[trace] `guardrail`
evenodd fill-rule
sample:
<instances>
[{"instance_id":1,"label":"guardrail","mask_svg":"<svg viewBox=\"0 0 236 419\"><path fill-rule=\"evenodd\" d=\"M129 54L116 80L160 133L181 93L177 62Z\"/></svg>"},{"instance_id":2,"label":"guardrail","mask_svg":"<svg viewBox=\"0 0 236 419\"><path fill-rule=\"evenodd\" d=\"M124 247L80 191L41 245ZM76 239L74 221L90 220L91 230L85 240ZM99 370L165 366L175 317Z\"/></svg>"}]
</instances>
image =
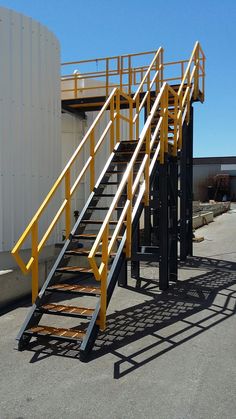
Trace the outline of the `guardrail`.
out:
<instances>
[{"instance_id":1,"label":"guardrail","mask_svg":"<svg viewBox=\"0 0 236 419\"><path fill-rule=\"evenodd\" d=\"M132 225L132 218L133 202L135 194L142 176L144 178L142 182L144 186L143 191L144 201L146 205L149 198L149 186L150 176L155 163L158 158L164 159L164 153L168 151L168 137L165 130L168 125L168 118L170 117L177 120L176 112L172 113L168 108L168 100L169 94L177 99L178 95L166 82L162 87L153 105L149 116L141 132L138 144L123 176L120 184L111 205L91 250L89 254L88 259L96 280L101 281L101 305L99 323L101 330L105 330L106 318L107 294L107 275L109 258L116 244L122 226L126 223L126 256L128 259L131 255ZM110 221L117 206L122 193L127 187L127 198L113 234L110 230ZM150 134L150 126L160 106L164 109L163 110L151 139ZM145 154L135 177L133 171L136 160L143 145L145 145ZM95 257L96 252L101 245L102 256L100 266L98 266ZM176 133L173 148L175 154L177 150L178 135L182 131L178 131L176 123ZM151 152L158 136L160 140L152 158ZM108 241L109 235L112 238Z\"/></svg>"},{"instance_id":2,"label":"guardrail","mask_svg":"<svg viewBox=\"0 0 236 419\"><path fill-rule=\"evenodd\" d=\"M141 61L148 56L155 56L157 51L150 51L133 54L129 54L121 56L117 56L62 63L62 70L67 68L73 71L69 74L63 74L61 81L62 85L61 89L62 95L68 94L70 98L77 98L89 96L108 96L111 89L118 87L130 95L135 92L136 87L142 84L146 71L151 67L147 64L141 65ZM163 62L163 48L162 50L162 77L164 72L171 71L172 75L162 78L162 82L179 82L183 79L189 60L181 60L169 62ZM202 84L203 101L205 88L204 84L205 70L205 56L199 42L197 42L198 45L195 57L198 55L199 65L199 80ZM84 67L92 66L93 71L82 71ZM147 84L143 84L145 91L148 87ZM152 70L155 71L154 65ZM88 85L91 81L92 85ZM146 78L146 83L149 81Z\"/></svg>"},{"instance_id":3,"label":"guardrail","mask_svg":"<svg viewBox=\"0 0 236 419\"><path fill-rule=\"evenodd\" d=\"M142 80L145 73L149 67L149 65L143 63L144 59L151 56L155 56L156 51L149 51L138 53L108 57L62 63L62 73L66 69L70 70L70 74L63 74L62 78L62 93L73 93L73 98L79 98L85 92L89 93L89 91L96 89L102 92L105 88L105 96L108 97L110 88L118 87L130 95L135 87L139 85ZM95 84L91 86L84 86L79 82L82 80L88 83L91 79ZM71 87L63 87L69 84L67 83L71 81ZM86 70L91 67L91 72ZM85 66L86 71L82 71ZM104 82L100 85L100 80Z\"/></svg>"},{"instance_id":4,"label":"guardrail","mask_svg":"<svg viewBox=\"0 0 236 419\"><path fill-rule=\"evenodd\" d=\"M106 279L108 266L107 262L123 222L126 221L126 255L130 258L132 223L132 213L133 197L142 176L144 176L144 203L148 206L149 196L149 177L154 164L157 159L163 164L165 155L168 151L168 118L172 119L174 123L172 142L172 154L176 155L182 144L182 126L186 117L188 121L191 100L196 99L201 88L202 99L204 95L205 57L199 43L197 41L182 77L178 92L172 89L167 83L162 84L164 79L163 70L163 48L156 51L150 65L146 68L138 88L133 97L118 88L113 89L98 115L40 207L24 232L14 247L12 253L22 271L26 274L32 271L32 301L34 302L38 294L38 269L39 255L48 238L62 215L65 211L66 236L68 239L71 229L71 199L85 174L89 169L90 177L90 190L92 191L95 184L95 156L109 133L110 151L114 148L115 143L120 141L120 121L123 120L129 124L129 137L139 139L138 144L126 171L92 249L89 255L89 260L96 279L101 281L101 328L105 327L106 315ZM60 207L42 238L38 238L38 226L40 218L58 189L64 183L64 197ZM127 200L118 223L108 245L109 219L125 186L127 186ZM71 184L71 170L74 163L87 143L89 143L90 155L72 186ZM31 235L32 250L30 259L27 263L23 261L19 253L29 235ZM106 112L109 112L110 118L101 136L95 142L95 129L102 120ZM139 151L143 144L145 144L145 155L134 180L133 174L133 167ZM98 268L94 259L97 247L102 242L102 262ZM120 111L120 99L128 101L129 116L125 117ZM140 121L142 110L146 108L147 118L140 135ZM151 125L157 112L159 117L155 130L151 136ZM151 158L154 143L159 138L159 145ZM154 91L156 98L152 106L151 102L151 95ZM170 97L173 103L170 109L169 103ZM131 69L131 64L127 69ZM132 84L130 79L130 89Z\"/></svg>"},{"instance_id":5,"label":"guardrail","mask_svg":"<svg viewBox=\"0 0 236 419\"><path fill-rule=\"evenodd\" d=\"M95 156L109 133L110 152L112 151L116 142L120 141L120 121L123 117L120 113L120 109L119 105L121 97L127 100L131 109L130 114L132 110L132 100L129 96L115 88L112 92L89 129L62 172L56 181L26 229L12 250L12 254L20 267L23 273L27 274L32 270L32 301L34 302L38 294L38 269L39 255L55 226L64 212L65 214L66 238L68 238L71 231L71 200L74 193L88 169L90 173L90 190L93 190L95 183ZM38 228L39 220L62 183L64 183L64 198L58 210L49 226L41 239L38 236ZM73 165L80 155L87 143L89 143L90 153L89 157L85 163L74 183L71 186L71 172ZM31 257L26 264L19 255L19 251L30 234L32 246ZM106 126L99 139L95 143L95 130L97 126L102 120L105 115L105 111L110 113L110 118ZM132 135L132 120L128 120L130 135Z\"/></svg>"},{"instance_id":6,"label":"guardrail","mask_svg":"<svg viewBox=\"0 0 236 419\"><path fill-rule=\"evenodd\" d=\"M150 176L157 159L163 164L165 156L168 152L169 141L168 136L169 117L174 121L174 131L172 145L172 154L176 156L178 149L181 149L182 143L182 126L185 120L189 122L189 114L191 101L199 96L199 74L201 54L203 62L203 74L205 71L205 58L199 43L197 41L194 48L183 75L181 83L177 92L165 82L156 98L139 138L137 146L129 163L107 214L91 250L89 254L88 259L96 280L101 281L101 300L99 322L100 329L104 330L106 326L107 288L107 277L109 256L110 256L117 242L117 238L124 223L126 224L126 257L130 259L131 253L132 229L132 219L133 203L134 197L142 176L143 178L141 191L144 199L144 205L148 205L149 199L149 194ZM110 221L115 210L118 205L121 194L125 189L127 192L127 198L113 234L110 230ZM139 167L138 172L135 177L133 171L136 160L143 145L145 145L145 153ZM158 111L159 113L159 120L151 137L151 124ZM100 246L102 256L100 265L98 266L95 256ZM156 139L160 140L152 157L151 155ZM133 100L137 99L139 93L139 88ZM155 78L155 77L149 85L153 85ZM143 98L148 98L148 92ZM149 71L144 76L148 77ZM202 93L204 95L204 84ZM107 240L110 235L110 241Z\"/></svg>"}]
</instances>

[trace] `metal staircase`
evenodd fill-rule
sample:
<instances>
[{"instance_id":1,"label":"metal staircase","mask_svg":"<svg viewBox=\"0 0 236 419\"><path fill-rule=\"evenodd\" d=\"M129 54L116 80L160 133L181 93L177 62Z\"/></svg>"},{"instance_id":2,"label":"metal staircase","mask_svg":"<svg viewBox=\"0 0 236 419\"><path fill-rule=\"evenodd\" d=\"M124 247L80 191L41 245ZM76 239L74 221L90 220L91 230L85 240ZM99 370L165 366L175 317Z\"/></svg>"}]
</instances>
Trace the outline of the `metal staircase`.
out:
<instances>
[{"instance_id":1,"label":"metal staircase","mask_svg":"<svg viewBox=\"0 0 236 419\"><path fill-rule=\"evenodd\" d=\"M92 348L99 331L106 329L106 311L116 284L125 287L127 283L127 261L131 259L131 275L139 281L139 265L141 260L154 260L159 262L159 285L162 290L168 289L169 281L177 281L177 240L180 240L182 259L191 253L191 198L191 166L192 140L192 102L204 100L205 57L198 41L189 59L174 63L164 63L162 47L156 52L149 66L132 68L131 56L127 56L129 65L125 67L123 57L117 57L117 73L108 67L110 60L106 58L105 82L101 96L95 98L80 86L77 75L62 78L62 83L69 82L67 91L72 92L73 98L64 99L64 108L71 111L81 111L100 108L100 112L27 228L11 252L24 273L32 272L32 306L17 338L20 350L25 349L32 337L80 342L81 359L85 359ZM65 213L66 240L42 288L38 294L38 268L39 254L63 213ZM74 226L71 221L71 199L87 171L90 175L90 195ZM64 185L64 198L50 225L42 237L38 238L38 227L40 219L52 198L63 183ZM95 179L95 165L97 153L105 142L109 143L110 155L100 176ZM71 178L72 167L86 145L91 150L88 158L73 184ZM19 253L22 246L30 234L32 239L32 254L27 264L23 261ZM180 64L181 75L165 80L164 68ZM108 111L109 121L100 137L96 138L96 128ZM178 226L178 170L181 184L181 218ZM128 124L129 139L121 139L121 123ZM144 237L140 238L140 217L144 216ZM58 317L70 317L70 326ZM116 77L117 87L111 82L109 78ZM121 109L128 109L125 117ZM137 84L138 73L141 79ZM102 214L99 220L97 213ZM143 112L145 116L142 124Z\"/></svg>"}]
</instances>

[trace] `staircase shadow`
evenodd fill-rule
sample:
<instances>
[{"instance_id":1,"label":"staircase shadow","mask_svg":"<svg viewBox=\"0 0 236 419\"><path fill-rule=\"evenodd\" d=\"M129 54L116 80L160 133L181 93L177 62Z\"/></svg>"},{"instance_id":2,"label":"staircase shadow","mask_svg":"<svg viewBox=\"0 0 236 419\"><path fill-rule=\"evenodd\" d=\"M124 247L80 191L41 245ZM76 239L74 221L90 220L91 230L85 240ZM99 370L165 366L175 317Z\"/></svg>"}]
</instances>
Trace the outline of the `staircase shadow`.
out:
<instances>
[{"instance_id":1,"label":"staircase shadow","mask_svg":"<svg viewBox=\"0 0 236 419\"><path fill-rule=\"evenodd\" d=\"M114 378L118 379L152 361L167 352L181 345L206 331L216 325L231 317L235 313L236 291L236 263L214 259L196 257L192 257L185 263L179 265L183 268L195 269L210 269L207 272L184 281L179 282L160 295L157 294L158 284L147 279L142 279L143 286L139 288L127 287L131 291L140 293L149 300L123 310L115 312L107 317L107 327L105 332L99 334L94 348L88 360L92 361L107 354L112 354L119 359L114 364ZM34 352L31 362L35 362L52 355L67 357L79 359L79 346L69 343L59 343L55 341L30 343L29 349Z\"/></svg>"}]
</instances>

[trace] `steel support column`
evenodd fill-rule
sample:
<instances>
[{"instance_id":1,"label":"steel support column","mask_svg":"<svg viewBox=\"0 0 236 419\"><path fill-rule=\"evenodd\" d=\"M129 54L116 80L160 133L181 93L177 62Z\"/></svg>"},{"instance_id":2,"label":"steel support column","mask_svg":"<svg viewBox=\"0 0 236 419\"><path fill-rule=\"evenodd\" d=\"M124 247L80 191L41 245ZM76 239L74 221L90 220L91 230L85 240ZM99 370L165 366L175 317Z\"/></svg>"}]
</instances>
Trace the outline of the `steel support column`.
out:
<instances>
[{"instance_id":1,"label":"steel support column","mask_svg":"<svg viewBox=\"0 0 236 419\"><path fill-rule=\"evenodd\" d=\"M178 263L178 166L177 157L170 157L169 160L169 234L170 238L169 243L169 279L172 281L177 281Z\"/></svg>"},{"instance_id":2,"label":"steel support column","mask_svg":"<svg viewBox=\"0 0 236 419\"><path fill-rule=\"evenodd\" d=\"M162 290L166 290L169 285L169 268L168 270L169 260L168 254L169 246L169 242L168 203L168 169L167 156L165 156L164 163L159 165L159 215L160 219L159 228L159 241L160 245L159 268L159 288Z\"/></svg>"},{"instance_id":3,"label":"steel support column","mask_svg":"<svg viewBox=\"0 0 236 419\"><path fill-rule=\"evenodd\" d=\"M152 209L152 225L151 240L151 244L155 246L159 246L159 207L158 203L159 195L158 191L159 183L158 177L159 179L159 173L157 169L156 171L153 182L152 189L152 198L150 201L150 205Z\"/></svg>"},{"instance_id":4,"label":"steel support column","mask_svg":"<svg viewBox=\"0 0 236 419\"><path fill-rule=\"evenodd\" d=\"M183 131L182 148L180 159L180 259L185 260L188 255L192 255L192 210L193 188L192 184L193 182L192 161L193 163L193 108L191 105L190 114L190 119L189 124L185 123L183 127Z\"/></svg>"},{"instance_id":5,"label":"steel support column","mask_svg":"<svg viewBox=\"0 0 236 419\"><path fill-rule=\"evenodd\" d=\"M140 245L140 221L138 220L137 226L133 229L132 240L132 246L131 253L132 255L136 255L138 253ZM140 278L140 261L138 260L132 260L132 256L131 258L131 278L133 278L137 280L137 282Z\"/></svg>"}]
</instances>

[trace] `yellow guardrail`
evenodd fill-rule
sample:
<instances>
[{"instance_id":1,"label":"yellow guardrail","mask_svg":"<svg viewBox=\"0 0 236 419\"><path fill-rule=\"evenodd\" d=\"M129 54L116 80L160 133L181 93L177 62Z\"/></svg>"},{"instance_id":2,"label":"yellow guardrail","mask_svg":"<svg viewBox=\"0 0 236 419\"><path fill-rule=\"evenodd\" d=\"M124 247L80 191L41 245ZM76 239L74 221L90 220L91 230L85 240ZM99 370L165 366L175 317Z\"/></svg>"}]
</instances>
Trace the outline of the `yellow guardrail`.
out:
<instances>
[{"instance_id":1,"label":"yellow guardrail","mask_svg":"<svg viewBox=\"0 0 236 419\"><path fill-rule=\"evenodd\" d=\"M126 91L129 95L133 93L136 87L142 83L144 76L150 66L146 64L141 65L141 60L149 56L155 56L156 51L150 51L126 55L92 59L88 60L77 61L62 63L62 69L67 68L75 70L67 74L63 74L61 81L62 85L61 90L62 94L69 94L71 98L77 98L89 96L96 90L98 96L103 96L103 90L108 98L110 89L117 87ZM182 80L189 60L182 60L170 62L163 62L163 51L162 54L162 62L163 66L162 71L170 69L175 70L176 74L162 79L162 81L171 82L178 82ZM197 42L199 50L196 54L198 53L199 65L199 79L204 84L205 68L205 57L199 42ZM83 67L90 65L97 68L93 71L83 71ZM93 84L84 86L79 82L84 82L89 84L89 79ZM68 88L68 82L71 82L71 86ZM204 92L204 85L201 91ZM139 62L134 62L135 58ZM102 66L101 70L97 67Z\"/></svg>"},{"instance_id":2,"label":"yellow guardrail","mask_svg":"<svg viewBox=\"0 0 236 419\"><path fill-rule=\"evenodd\" d=\"M101 305L99 323L101 330L105 330L106 320L107 294L107 275L109 258L116 244L121 229L125 221L126 227L126 256L128 259L131 255L132 225L132 218L133 200L141 179L143 175L143 195L145 204L149 196L149 184L150 176L156 160L163 154L168 151L168 137L165 131L168 126L168 118L171 117L177 121L177 116L174 110L173 114L168 108L168 100L169 94L177 100L177 94L166 82L161 89L150 112L150 114L143 128L136 148L129 163L113 200L91 250L89 254L88 259L96 280L101 281ZM127 190L127 198L115 229L112 234L110 230L110 222L113 214L119 202L123 190ZM136 160L143 145L145 145L145 154L135 177L133 171ZM152 137L150 135L150 126L160 106L163 110ZM176 133L173 146L173 150L177 150L177 146L178 136L180 132L176 123ZM100 246L102 256L100 265L98 266L95 256ZM158 136L160 140L158 145L152 157L151 155L155 143ZM109 241L108 236L112 236Z\"/></svg>"},{"instance_id":3,"label":"yellow guardrail","mask_svg":"<svg viewBox=\"0 0 236 419\"><path fill-rule=\"evenodd\" d=\"M189 118L190 101L199 95L200 81L202 100L204 95L205 57L198 41L189 60L178 62L182 68L181 83L177 93L167 83L163 84L164 76L163 49L146 53L154 55L150 65L136 69L142 73L142 79L134 95L130 96L121 89L124 85L121 77L119 88L113 88L104 105L81 142L26 229L14 247L12 253L22 271L26 274L32 271L32 301L34 302L38 294L38 270L39 254L64 211L65 213L66 235L68 239L71 229L71 199L85 174L89 169L90 177L90 190L92 191L95 184L95 156L109 133L110 151L114 148L115 143L120 141L120 124L122 119L129 124L129 137L139 139L137 147L126 171L89 256L89 260L96 279L101 281L101 306L100 327L104 329L106 320L106 281L108 265L108 260L121 227L126 221L126 256L130 257L132 218L132 206L134 194L143 175L144 177L143 190L144 204L148 206L149 196L149 181L150 173L157 158L163 163L165 154L168 150L168 118L172 119L174 123L172 146L172 152L175 156L182 143L182 125L184 120ZM38 227L40 218L58 189L64 182L64 198L58 211L41 239L38 236ZM128 195L127 200L118 223L108 245L109 222L120 195L126 185ZM87 143L89 143L90 154L75 182L71 186L71 171L74 163ZM19 253L29 235L31 235L32 250L30 259L27 263L23 261ZM137 158L137 154L144 143L146 152L135 179L133 177L133 166ZM95 140L95 129L102 120L107 111L110 115L109 121L99 139ZM133 80L131 76L133 73L131 57L143 54L133 54L125 56L129 61L128 69L130 90L133 84ZM102 258L101 265L97 267L95 259L96 248L102 243ZM148 116L141 134L139 134L141 113L145 107ZM129 117L124 116L121 112L120 105L121 99L127 101L129 110ZM151 124L158 113L159 120L151 137ZM153 146L158 137L159 145L153 156L151 157ZM151 101L153 93L156 98L152 106ZM172 105L170 110L169 103L171 97ZM109 89L109 76L106 85ZM172 62L165 65L173 65Z\"/></svg>"},{"instance_id":4,"label":"yellow guardrail","mask_svg":"<svg viewBox=\"0 0 236 419\"><path fill-rule=\"evenodd\" d=\"M62 84L61 93L72 93L74 98L79 98L86 92L88 95L90 91L95 89L102 92L105 89L106 96L108 96L110 88L117 87L131 95L135 86L139 86L143 79L145 73L150 66L146 64L141 64L144 58L156 55L156 51L149 51L145 52L116 56L86 60L62 63L62 70L69 68L72 72L63 75L61 81ZM86 82L93 81L93 86L81 86L80 83L81 79ZM83 72L84 64L86 67L90 66L96 70ZM102 85L99 85L99 80L103 81ZM71 82L71 87L67 87L69 82Z\"/></svg>"},{"instance_id":5,"label":"yellow guardrail","mask_svg":"<svg viewBox=\"0 0 236 419\"><path fill-rule=\"evenodd\" d=\"M132 100L129 96L122 92L118 88L114 88L107 100L89 129L62 172L56 181L26 229L12 250L12 254L20 267L23 273L27 274L30 271L32 271L32 301L34 302L38 294L38 270L39 254L61 216L64 211L65 213L66 239L68 238L71 231L71 200L74 193L86 173L89 169L90 175L90 190L93 190L95 183L95 156L106 138L108 133L110 133L110 152L114 149L115 142L120 141L120 121L123 117L120 113L120 109L119 105L121 97L126 99L131 109L132 105ZM64 182L64 198L59 209L55 215L51 223L41 239L39 241L38 232L38 226L40 218L48 206L48 205L63 182ZM85 146L89 141L90 155L72 186L71 184L71 171L73 165L80 155ZM30 260L26 264L20 256L19 252L29 235L31 235L32 250ZM104 130L99 139L95 143L95 130L98 124L101 123L106 111L110 113L110 118ZM132 121L128 120L130 128L130 135L132 135Z\"/></svg>"},{"instance_id":6,"label":"yellow guardrail","mask_svg":"<svg viewBox=\"0 0 236 419\"><path fill-rule=\"evenodd\" d=\"M89 168L90 174L90 190L93 190L95 183L95 157L98 151L108 134L110 134L110 153L113 150L116 142L120 141L120 121L123 120L129 124L129 136L132 140L134 134L133 123L133 113L134 99L118 88L114 88L91 126L74 153L66 166L26 229L12 250L12 254L20 267L23 273L27 274L32 270L32 302L34 302L38 294L39 272L38 273L39 255L50 235L64 211L65 213L66 238L68 238L71 230L71 200L74 193L78 187L85 174ZM39 241L38 234L38 226L40 218L48 206L48 205L60 186L64 182L65 184L65 195L60 207L42 238ZM71 170L74 163L78 158L89 140L90 154L74 184L71 186ZM155 74L154 81L156 82L155 89L159 88L161 69L161 49L156 52L153 60L146 73L141 87L138 91L137 100L139 100L139 94L146 80L150 79L149 73L155 65ZM19 252L26 240L31 233L31 238L32 248L30 260L26 264L22 259ZM95 143L95 130L107 111L110 113L110 118L104 130L99 139ZM121 99L128 102L129 112L129 117L127 118L121 113L120 105ZM140 114L144 105L143 101L139 106L136 115L136 125L138 126ZM149 80L148 84L149 88L148 99L150 96L150 90L152 87Z\"/></svg>"},{"instance_id":7,"label":"yellow guardrail","mask_svg":"<svg viewBox=\"0 0 236 419\"><path fill-rule=\"evenodd\" d=\"M182 143L182 126L185 120L189 121L190 106L193 99L197 99L199 92L200 64L202 60L202 73L205 74L205 58L199 43L197 42L194 47L193 51L183 74L181 83L177 92L165 82L156 98L139 138L138 144L123 176L120 184L88 257L89 262L96 279L101 282L101 304L99 322L100 329L104 330L106 326L107 288L107 282L108 262L115 245L122 226L126 225L126 256L128 259L131 255L132 227L132 216L134 196L141 179L143 175L143 179L141 189L144 205L148 205L149 199L149 190L150 178L155 162L159 159L162 164L164 161L165 153L168 153L169 142L168 135L169 117L173 122L174 128L172 144L172 154L176 156L178 149L181 149ZM127 198L113 234L110 230L110 221L124 189L127 189ZM145 153L140 165L138 172L134 178L133 168L136 160L143 145L145 145ZM151 137L151 125L155 116L159 111L159 120ZM95 256L100 246L102 256L100 265L98 266ZM153 156L150 156L157 138L159 141ZM202 93L204 96L204 82L202 79ZM139 93L139 89L133 99L137 99ZM147 101L148 95L145 95L145 100ZM151 86L154 80L148 83ZM147 70L146 76L147 78L149 73ZM112 236L109 241L108 236ZM133 122L135 122L135 115Z\"/></svg>"}]
</instances>

